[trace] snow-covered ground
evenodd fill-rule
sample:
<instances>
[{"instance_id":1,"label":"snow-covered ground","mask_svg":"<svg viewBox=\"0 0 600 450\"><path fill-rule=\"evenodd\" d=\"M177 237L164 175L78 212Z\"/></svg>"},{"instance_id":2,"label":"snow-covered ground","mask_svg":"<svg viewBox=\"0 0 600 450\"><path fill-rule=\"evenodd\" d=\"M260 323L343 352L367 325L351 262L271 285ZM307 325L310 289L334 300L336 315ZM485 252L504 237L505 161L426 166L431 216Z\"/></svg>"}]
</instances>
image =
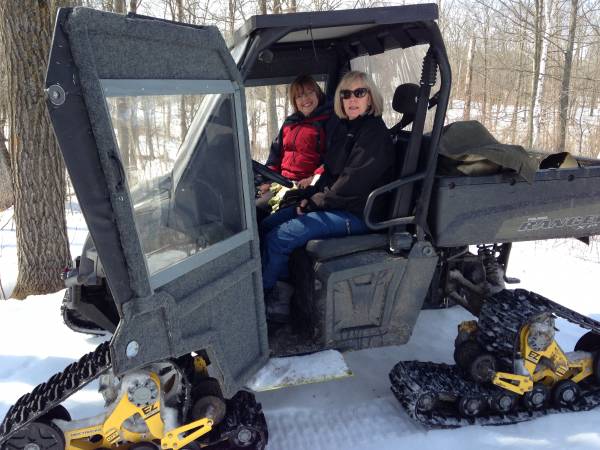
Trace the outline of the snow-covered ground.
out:
<instances>
[{"instance_id":1,"label":"snow-covered ground","mask_svg":"<svg viewBox=\"0 0 600 450\"><path fill-rule=\"evenodd\" d=\"M596 411L548 416L526 423L500 427L471 426L455 430L428 430L412 421L398 405L390 390L387 375L397 361L417 359L451 363L456 324L470 315L459 307L444 310L423 311L418 320L411 340L407 345L347 353L344 357L354 376L340 380L288 388L256 394L266 413L270 436L269 450L394 449L516 449L533 448L556 449L600 449L600 410ZM21 395L86 352L94 349L101 340L72 332L62 322L59 312L63 292L50 295L31 297L24 301L0 301L0 417L4 416L9 406ZM600 277L600 268L597 245L589 247L574 240L516 244L514 248L509 275L523 279L521 286L538 292L582 313L600 318L600 304L597 300L596 285ZM14 236L9 213L0 214L0 233L0 280L5 291L12 289L16 275L16 257ZM102 405L101 399L91 386L69 399L66 405L74 417L86 417L99 411ZM85 224L76 208L67 208L70 239L74 256L79 253L85 236ZM569 323L559 322L559 342L566 350L572 348L582 331Z\"/></svg>"}]
</instances>

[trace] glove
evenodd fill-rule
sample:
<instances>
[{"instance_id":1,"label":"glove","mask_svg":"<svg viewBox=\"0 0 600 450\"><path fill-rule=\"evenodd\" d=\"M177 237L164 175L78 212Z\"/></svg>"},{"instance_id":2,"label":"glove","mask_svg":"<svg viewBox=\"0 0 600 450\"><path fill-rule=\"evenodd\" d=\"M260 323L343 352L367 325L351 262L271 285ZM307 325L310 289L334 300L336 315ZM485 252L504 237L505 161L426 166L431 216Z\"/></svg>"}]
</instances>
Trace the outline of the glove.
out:
<instances>
[{"instance_id":1,"label":"glove","mask_svg":"<svg viewBox=\"0 0 600 450\"><path fill-rule=\"evenodd\" d=\"M292 206L298 206L301 200L310 198L316 191L315 186L310 186L304 189L292 189L286 192L283 198L280 202L279 207L280 209Z\"/></svg>"}]
</instances>

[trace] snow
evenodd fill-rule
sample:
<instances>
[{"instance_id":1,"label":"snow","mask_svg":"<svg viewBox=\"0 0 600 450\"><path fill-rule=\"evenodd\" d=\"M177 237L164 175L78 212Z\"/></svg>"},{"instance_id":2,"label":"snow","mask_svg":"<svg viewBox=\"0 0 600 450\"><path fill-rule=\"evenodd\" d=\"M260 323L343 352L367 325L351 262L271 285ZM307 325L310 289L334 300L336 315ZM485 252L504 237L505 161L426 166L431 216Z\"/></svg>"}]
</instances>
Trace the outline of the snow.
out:
<instances>
[{"instance_id":1,"label":"snow","mask_svg":"<svg viewBox=\"0 0 600 450\"><path fill-rule=\"evenodd\" d=\"M255 392L259 392L277 389L293 385L309 384L347 377L352 375L341 353L334 350L328 350L308 355L282 358L272 358L252 377L246 385L247 388Z\"/></svg>"},{"instance_id":2,"label":"snow","mask_svg":"<svg viewBox=\"0 0 600 450\"><path fill-rule=\"evenodd\" d=\"M541 448L546 449L600 449L600 410L548 416L524 423L499 427L471 426L453 430L428 430L410 419L401 408L389 389L388 373L397 361L415 359L451 363L457 323L472 318L469 313L458 307L424 311L419 316L410 342L404 346L381 348L345 353L345 360L353 376L333 381L291 387L256 394L266 413L270 438L268 450L393 449L455 449L460 450ZM104 338L74 333L61 322L60 307L63 292L42 296L33 296L21 302L13 300L0 301L0 418L17 398L86 352L94 349ZM533 290L577 311L600 319L600 305L594 288L600 278L599 249L594 241L589 248L575 240L515 243L508 274L523 280L521 287ZM14 228L10 223L0 230L0 279L5 292L13 288L16 277L16 257ZM65 405L75 418L89 417L102 411L102 399L93 383L68 400ZM78 255L85 238L85 223L76 207L67 210L72 255ZM570 323L558 321L558 342L566 350L571 350L583 331ZM323 354L298 360L309 374L321 370ZM0 214L0 227L10 221L12 211Z\"/></svg>"}]
</instances>

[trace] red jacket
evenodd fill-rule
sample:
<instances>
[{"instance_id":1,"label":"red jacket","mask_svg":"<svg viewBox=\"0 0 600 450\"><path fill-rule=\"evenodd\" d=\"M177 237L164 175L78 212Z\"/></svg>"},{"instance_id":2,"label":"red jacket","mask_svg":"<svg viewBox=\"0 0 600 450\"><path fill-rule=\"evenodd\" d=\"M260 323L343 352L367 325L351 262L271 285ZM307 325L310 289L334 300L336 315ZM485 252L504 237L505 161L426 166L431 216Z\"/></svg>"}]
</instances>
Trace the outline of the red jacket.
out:
<instances>
[{"instance_id":1,"label":"red jacket","mask_svg":"<svg viewBox=\"0 0 600 450\"><path fill-rule=\"evenodd\" d=\"M293 181L298 181L323 171L321 167L326 147L325 125L331 114L331 105L320 105L308 118L299 112L288 117L284 122L277 137L272 143L266 166Z\"/></svg>"}]
</instances>

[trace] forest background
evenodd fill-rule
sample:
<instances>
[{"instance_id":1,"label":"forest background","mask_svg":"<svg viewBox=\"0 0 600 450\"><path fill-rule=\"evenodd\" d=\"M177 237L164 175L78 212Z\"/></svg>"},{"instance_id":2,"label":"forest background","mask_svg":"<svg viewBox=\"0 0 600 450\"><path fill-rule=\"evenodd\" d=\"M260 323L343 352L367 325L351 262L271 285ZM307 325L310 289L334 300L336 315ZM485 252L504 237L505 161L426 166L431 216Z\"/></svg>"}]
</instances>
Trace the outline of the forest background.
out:
<instances>
[{"instance_id":1,"label":"forest background","mask_svg":"<svg viewBox=\"0 0 600 450\"><path fill-rule=\"evenodd\" d=\"M453 120L480 120L500 141L521 144L526 148L547 152L565 151L595 159L600 151L600 0L437 0L440 16L439 22L452 66L453 84L449 117ZM71 264L65 220L65 202L72 193L46 111L43 85L55 14L58 7L81 5L123 14L132 12L195 24L217 25L227 41L232 42L234 31L253 15L385 6L422 2L358 0L4 0L0 2L0 212L13 207L13 219L0 227L14 226L17 234L18 278L11 297L19 298L63 289L59 275L63 268ZM270 140L275 136L282 120L290 111L284 85L247 90L249 136L255 158L264 160ZM182 97L176 126L184 137L196 107L191 99ZM143 129L122 130L131 147ZM0 299L8 295L0 289Z\"/></svg>"}]
</instances>

